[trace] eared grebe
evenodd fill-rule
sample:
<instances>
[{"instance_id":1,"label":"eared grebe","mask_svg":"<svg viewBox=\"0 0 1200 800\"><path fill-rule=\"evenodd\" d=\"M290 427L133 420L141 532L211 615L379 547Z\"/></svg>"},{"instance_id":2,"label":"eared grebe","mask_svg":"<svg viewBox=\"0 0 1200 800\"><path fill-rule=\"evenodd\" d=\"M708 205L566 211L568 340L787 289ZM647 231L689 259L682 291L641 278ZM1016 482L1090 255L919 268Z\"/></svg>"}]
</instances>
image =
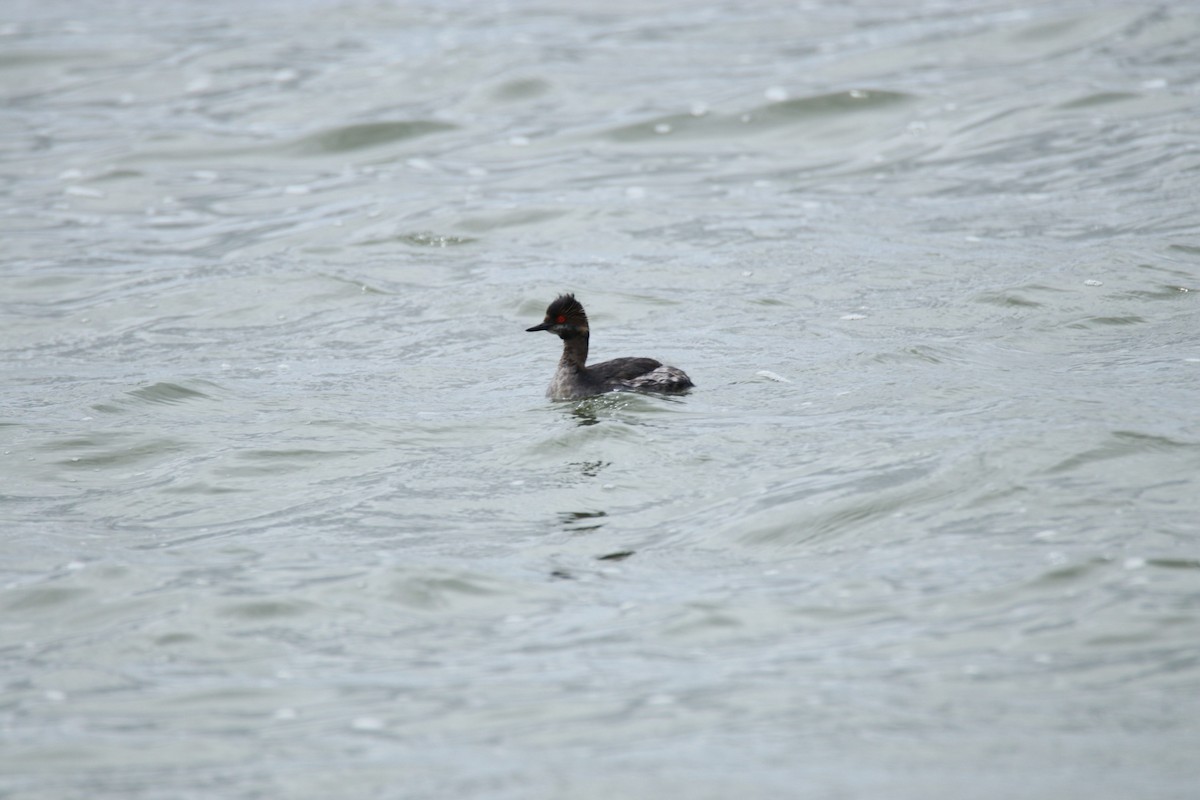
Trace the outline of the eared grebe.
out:
<instances>
[{"instance_id":1,"label":"eared grebe","mask_svg":"<svg viewBox=\"0 0 1200 800\"><path fill-rule=\"evenodd\" d=\"M650 358L619 358L590 366L586 365L589 343L588 321L584 308L572 294L562 294L548 306L544 322L527 329L528 332L545 330L557 334L563 341L563 352L553 379L547 391L547 397L554 400L572 400L614 391L626 391L679 393L693 387L693 383L683 371Z\"/></svg>"}]
</instances>

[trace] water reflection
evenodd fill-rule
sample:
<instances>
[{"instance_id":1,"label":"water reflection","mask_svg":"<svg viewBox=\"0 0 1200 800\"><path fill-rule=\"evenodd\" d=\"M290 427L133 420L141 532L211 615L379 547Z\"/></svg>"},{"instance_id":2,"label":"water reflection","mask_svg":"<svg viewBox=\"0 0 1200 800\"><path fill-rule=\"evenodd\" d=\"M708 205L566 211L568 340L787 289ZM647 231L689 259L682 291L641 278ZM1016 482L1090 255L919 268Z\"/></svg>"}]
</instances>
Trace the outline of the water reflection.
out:
<instances>
[{"instance_id":1,"label":"water reflection","mask_svg":"<svg viewBox=\"0 0 1200 800\"><path fill-rule=\"evenodd\" d=\"M579 468L580 473L586 477L596 477L602 469L610 465L611 462L603 461L589 461L587 462L572 462L570 466Z\"/></svg>"},{"instance_id":2,"label":"water reflection","mask_svg":"<svg viewBox=\"0 0 1200 800\"><path fill-rule=\"evenodd\" d=\"M576 424L583 426L594 425L606 419L622 421L631 424L643 424L642 413L664 410L663 403L684 403L684 398L634 392L617 391L582 399L569 408L569 412L575 419Z\"/></svg>"},{"instance_id":3,"label":"water reflection","mask_svg":"<svg viewBox=\"0 0 1200 800\"><path fill-rule=\"evenodd\" d=\"M577 424L581 426L588 426L598 424L599 420L594 404L589 400L584 400L579 403L572 409L571 413L576 419Z\"/></svg>"},{"instance_id":4,"label":"water reflection","mask_svg":"<svg viewBox=\"0 0 1200 800\"><path fill-rule=\"evenodd\" d=\"M597 560L606 561L621 561L626 559L635 554L635 551L629 550L620 550L608 554L597 556Z\"/></svg>"},{"instance_id":5,"label":"water reflection","mask_svg":"<svg viewBox=\"0 0 1200 800\"><path fill-rule=\"evenodd\" d=\"M582 510L575 512L562 512L558 515L561 526L567 532L584 532L597 530L603 527L604 523L594 521L608 516L606 511L587 512Z\"/></svg>"}]
</instances>

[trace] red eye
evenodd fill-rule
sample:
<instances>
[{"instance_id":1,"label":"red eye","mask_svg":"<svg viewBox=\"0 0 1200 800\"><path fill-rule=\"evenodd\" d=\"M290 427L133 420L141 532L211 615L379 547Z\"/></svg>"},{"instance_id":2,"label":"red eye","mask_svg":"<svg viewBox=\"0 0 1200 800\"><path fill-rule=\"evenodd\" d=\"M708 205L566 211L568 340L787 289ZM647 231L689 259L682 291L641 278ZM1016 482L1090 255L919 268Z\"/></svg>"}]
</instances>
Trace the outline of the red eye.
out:
<instances>
[{"instance_id":1,"label":"red eye","mask_svg":"<svg viewBox=\"0 0 1200 800\"><path fill-rule=\"evenodd\" d=\"M559 324L563 324L567 321L565 315L559 315L556 319L556 323Z\"/></svg>"}]
</instances>

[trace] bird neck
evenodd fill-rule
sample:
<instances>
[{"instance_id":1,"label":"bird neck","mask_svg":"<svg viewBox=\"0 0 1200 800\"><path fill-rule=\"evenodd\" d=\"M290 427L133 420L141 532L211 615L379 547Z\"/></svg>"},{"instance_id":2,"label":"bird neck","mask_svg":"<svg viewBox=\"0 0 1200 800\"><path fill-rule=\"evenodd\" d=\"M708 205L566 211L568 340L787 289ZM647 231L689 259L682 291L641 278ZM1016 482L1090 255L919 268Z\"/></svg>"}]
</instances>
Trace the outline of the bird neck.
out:
<instances>
[{"instance_id":1,"label":"bird neck","mask_svg":"<svg viewBox=\"0 0 1200 800\"><path fill-rule=\"evenodd\" d=\"M585 331L563 339L563 352L559 362L561 367L565 367L583 370L587 359L589 347L589 334Z\"/></svg>"}]
</instances>

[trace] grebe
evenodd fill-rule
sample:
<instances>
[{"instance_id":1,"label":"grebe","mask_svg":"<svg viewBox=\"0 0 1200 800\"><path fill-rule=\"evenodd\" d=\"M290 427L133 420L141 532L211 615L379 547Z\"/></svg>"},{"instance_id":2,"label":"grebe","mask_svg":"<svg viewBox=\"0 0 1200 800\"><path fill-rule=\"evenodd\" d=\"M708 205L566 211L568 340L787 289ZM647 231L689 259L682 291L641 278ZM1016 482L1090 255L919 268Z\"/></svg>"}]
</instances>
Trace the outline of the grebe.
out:
<instances>
[{"instance_id":1,"label":"grebe","mask_svg":"<svg viewBox=\"0 0 1200 800\"><path fill-rule=\"evenodd\" d=\"M588 321L584 308L572 294L562 294L549 305L542 323L529 328L526 332L549 331L563 339L563 352L553 379L546 393L551 400L573 400L614 391L681 393L695 385L683 371L650 358L619 358L589 366L586 365L589 343Z\"/></svg>"}]
</instances>

